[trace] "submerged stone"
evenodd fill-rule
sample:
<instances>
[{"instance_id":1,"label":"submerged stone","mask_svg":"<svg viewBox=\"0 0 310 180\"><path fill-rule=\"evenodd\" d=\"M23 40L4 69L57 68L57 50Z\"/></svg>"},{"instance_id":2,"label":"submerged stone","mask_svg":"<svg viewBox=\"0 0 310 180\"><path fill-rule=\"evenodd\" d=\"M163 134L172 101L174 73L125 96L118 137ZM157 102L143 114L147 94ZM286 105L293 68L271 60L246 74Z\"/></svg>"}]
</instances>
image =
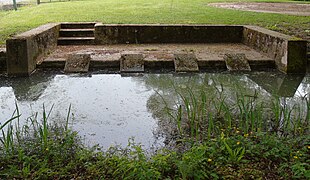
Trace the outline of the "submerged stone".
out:
<instances>
[{"instance_id":1,"label":"submerged stone","mask_svg":"<svg viewBox=\"0 0 310 180\"><path fill-rule=\"evenodd\" d=\"M224 58L226 65L227 69L230 71L251 71L250 64L249 66L248 60L245 55L246 54L240 53L236 54L226 54L225 53Z\"/></svg>"},{"instance_id":2,"label":"submerged stone","mask_svg":"<svg viewBox=\"0 0 310 180\"><path fill-rule=\"evenodd\" d=\"M70 72L68 73L75 72L88 72L90 62L91 58L89 53L78 53L74 54L70 54L66 62L64 70L66 72Z\"/></svg>"},{"instance_id":3,"label":"submerged stone","mask_svg":"<svg viewBox=\"0 0 310 180\"><path fill-rule=\"evenodd\" d=\"M198 72L199 70L199 69L196 56L192 53L187 53L189 54L177 54L173 55L175 56L174 62L175 66L175 71L178 72Z\"/></svg>"},{"instance_id":4,"label":"submerged stone","mask_svg":"<svg viewBox=\"0 0 310 180\"><path fill-rule=\"evenodd\" d=\"M144 72L144 59L142 54L123 54L121 55L120 64L120 71L123 72Z\"/></svg>"}]
</instances>

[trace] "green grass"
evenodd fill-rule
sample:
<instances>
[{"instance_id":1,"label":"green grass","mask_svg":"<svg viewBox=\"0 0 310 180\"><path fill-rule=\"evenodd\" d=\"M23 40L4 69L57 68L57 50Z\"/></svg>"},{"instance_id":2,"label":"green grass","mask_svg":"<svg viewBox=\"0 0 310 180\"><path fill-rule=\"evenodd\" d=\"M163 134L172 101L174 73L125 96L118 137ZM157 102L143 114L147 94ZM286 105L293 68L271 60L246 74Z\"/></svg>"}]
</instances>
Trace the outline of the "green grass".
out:
<instances>
[{"instance_id":1,"label":"green grass","mask_svg":"<svg viewBox=\"0 0 310 180\"><path fill-rule=\"evenodd\" d=\"M187 23L196 24L246 24L257 25L300 37L307 38L307 32L310 28L310 17L304 17L265 13L260 13L240 11L221 9L207 6L207 3L214 2L223 2L223 0L193 0L191 1L185 0L119 0L74 0L62 2L54 1L51 3L44 3L38 6L35 5L21 8L17 11L0 11L0 44L4 44L6 39L13 35L20 33L46 23L53 22L66 22L93 21L107 23L117 23L144 24L163 23L182 24ZM286 2L286 0L273 0L267 2ZM254 0L243 0L246 1L256 1Z\"/></svg>"}]
</instances>

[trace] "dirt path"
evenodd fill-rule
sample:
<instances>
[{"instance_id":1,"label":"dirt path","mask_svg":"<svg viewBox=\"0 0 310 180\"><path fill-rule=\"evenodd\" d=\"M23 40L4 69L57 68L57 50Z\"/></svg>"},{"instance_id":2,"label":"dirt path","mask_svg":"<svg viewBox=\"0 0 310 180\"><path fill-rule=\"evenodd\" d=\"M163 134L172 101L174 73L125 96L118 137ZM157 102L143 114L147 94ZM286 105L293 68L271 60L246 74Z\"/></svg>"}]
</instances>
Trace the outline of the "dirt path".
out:
<instances>
[{"instance_id":1,"label":"dirt path","mask_svg":"<svg viewBox=\"0 0 310 180\"><path fill-rule=\"evenodd\" d=\"M272 13L285 14L301 16L310 16L310 4L306 4L288 3L264 3L244 2L238 2L234 3L211 3L207 5L217 7L231 9L242 10L246 11L263 12Z\"/></svg>"}]
</instances>

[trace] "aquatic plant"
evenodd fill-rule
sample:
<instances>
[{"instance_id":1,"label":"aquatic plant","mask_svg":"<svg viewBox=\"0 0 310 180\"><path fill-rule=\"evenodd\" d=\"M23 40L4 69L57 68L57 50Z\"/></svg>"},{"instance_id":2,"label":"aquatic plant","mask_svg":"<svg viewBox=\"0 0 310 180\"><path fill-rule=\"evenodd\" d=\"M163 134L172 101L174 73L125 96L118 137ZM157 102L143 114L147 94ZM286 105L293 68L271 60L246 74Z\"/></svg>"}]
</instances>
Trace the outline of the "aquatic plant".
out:
<instances>
[{"instance_id":1,"label":"aquatic plant","mask_svg":"<svg viewBox=\"0 0 310 180\"><path fill-rule=\"evenodd\" d=\"M170 106L168 102L161 96L170 118L175 121L179 134L183 140L188 140L197 142L212 138L220 135L222 129L232 130L233 128L237 128L241 133L245 134L263 132L274 133L283 136L295 136L309 133L309 101L306 96L300 99L300 102L292 105L287 105L284 98L275 98L271 105L261 102L256 91L252 94L235 93L235 97L226 97L224 88L213 87L217 95L210 97L207 96L207 90L203 88L195 91L188 86L185 90L181 90L175 87L176 94L178 96L174 106L178 108L176 109ZM303 107L305 104L306 108Z\"/></svg>"},{"instance_id":2,"label":"aquatic plant","mask_svg":"<svg viewBox=\"0 0 310 180\"><path fill-rule=\"evenodd\" d=\"M0 126L6 137L10 137L9 143L11 148L7 152L4 140L0 145L0 179L117 179L226 179L230 178L237 179L260 179L270 177L275 179L288 178L294 178L305 179L310 178L309 171L310 147L308 134L301 134L294 138L290 136L279 136L275 133L266 135L269 132L251 132L247 133L236 127L232 116L232 128L219 129L215 126L222 125L217 122L223 120L216 117L212 111L201 113L205 115L190 115L195 122L198 117L202 118L200 123L193 122L195 128L207 125L203 121L207 120L209 129L199 129L199 138L204 140L197 141L196 129L191 140L196 140L186 149L182 151L162 149L153 154L148 154L140 144L136 144L131 138L126 148L112 147L103 152L98 146L88 147L84 146L78 134L70 129L68 125L71 105L64 125L58 125L50 122L48 117L51 112L45 113L45 106L43 110L42 119L38 121L38 113L31 117L27 123L20 127L18 123L19 111L17 110L13 117ZM194 100L199 107L199 100L192 98L189 102L189 110ZM17 120L16 126L12 126L13 119ZM180 127L191 125L184 123ZM201 134L208 134L205 139ZM184 133L192 133L188 129ZM186 141L179 141L185 144ZM204 105L209 104L205 101Z\"/></svg>"}]
</instances>

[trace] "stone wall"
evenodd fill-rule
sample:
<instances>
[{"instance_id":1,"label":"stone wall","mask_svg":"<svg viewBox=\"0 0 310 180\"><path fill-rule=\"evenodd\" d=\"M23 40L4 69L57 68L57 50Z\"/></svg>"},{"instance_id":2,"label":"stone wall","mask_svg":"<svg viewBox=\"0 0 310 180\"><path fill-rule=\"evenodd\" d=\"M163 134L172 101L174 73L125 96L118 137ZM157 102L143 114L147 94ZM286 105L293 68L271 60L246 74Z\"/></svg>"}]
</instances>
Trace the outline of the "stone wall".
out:
<instances>
[{"instance_id":1,"label":"stone wall","mask_svg":"<svg viewBox=\"0 0 310 180\"><path fill-rule=\"evenodd\" d=\"M100 24L95 24L95 44L126 44L157 43L236 43L241 42L242 38L242 26L209 25L153 25L142 25Z\"/></svg>"},{"instance_id":2,"label":"stone wall","mask_svg":"<svg viewBox=\"0 0 310 180\"><path fill-rule=\"evenodd\" d=\"M290 36L279 33L273 31L258 27L254 26L244 26L243 35L243 43L255 49L260 52L265 54L269 57L275 60L276 66L277 64L277 69L285 73L296 74L305 74L307 67L307 41L297 39Z\"/></svg>"},{"instance_id":3,"label":"stone wall","mask_svg":"<svg viewBox=\"0 0 310 180\"><path fill-rule=\"evenodd\" d=\"M7 71L8 75L13 75L20 76L29 75L36 67L37 61L45 55L52 51L57 45L57 39L59 34L60 24L56 23L50 23L31 30L11 38L6 41L7 55Z\"/></svg>"},{"instance_id":4,"label":"stone wall","mask_svg":"<svg viewBox=\"0 0 310 180\"><path fill-rule=\"evenodd\" d=\"M266 55L270 58L275 60L276 65L279 70L286 73L295 73L302 74L306 72L307 62L307 42L296 38L255 26L248 26L204 25L139 25L135 25L105 24L97 23L95 26L95 43L99 45L112 44L132 44L155 43L243 43ZM7 53L7 73L10 75L28 75L36 68L37 62L50 52L56 48L57 44L57 40L59 35L60 23L51 23L39 27L8 39L6 43Z\"/></svg>"}]
</instances>

